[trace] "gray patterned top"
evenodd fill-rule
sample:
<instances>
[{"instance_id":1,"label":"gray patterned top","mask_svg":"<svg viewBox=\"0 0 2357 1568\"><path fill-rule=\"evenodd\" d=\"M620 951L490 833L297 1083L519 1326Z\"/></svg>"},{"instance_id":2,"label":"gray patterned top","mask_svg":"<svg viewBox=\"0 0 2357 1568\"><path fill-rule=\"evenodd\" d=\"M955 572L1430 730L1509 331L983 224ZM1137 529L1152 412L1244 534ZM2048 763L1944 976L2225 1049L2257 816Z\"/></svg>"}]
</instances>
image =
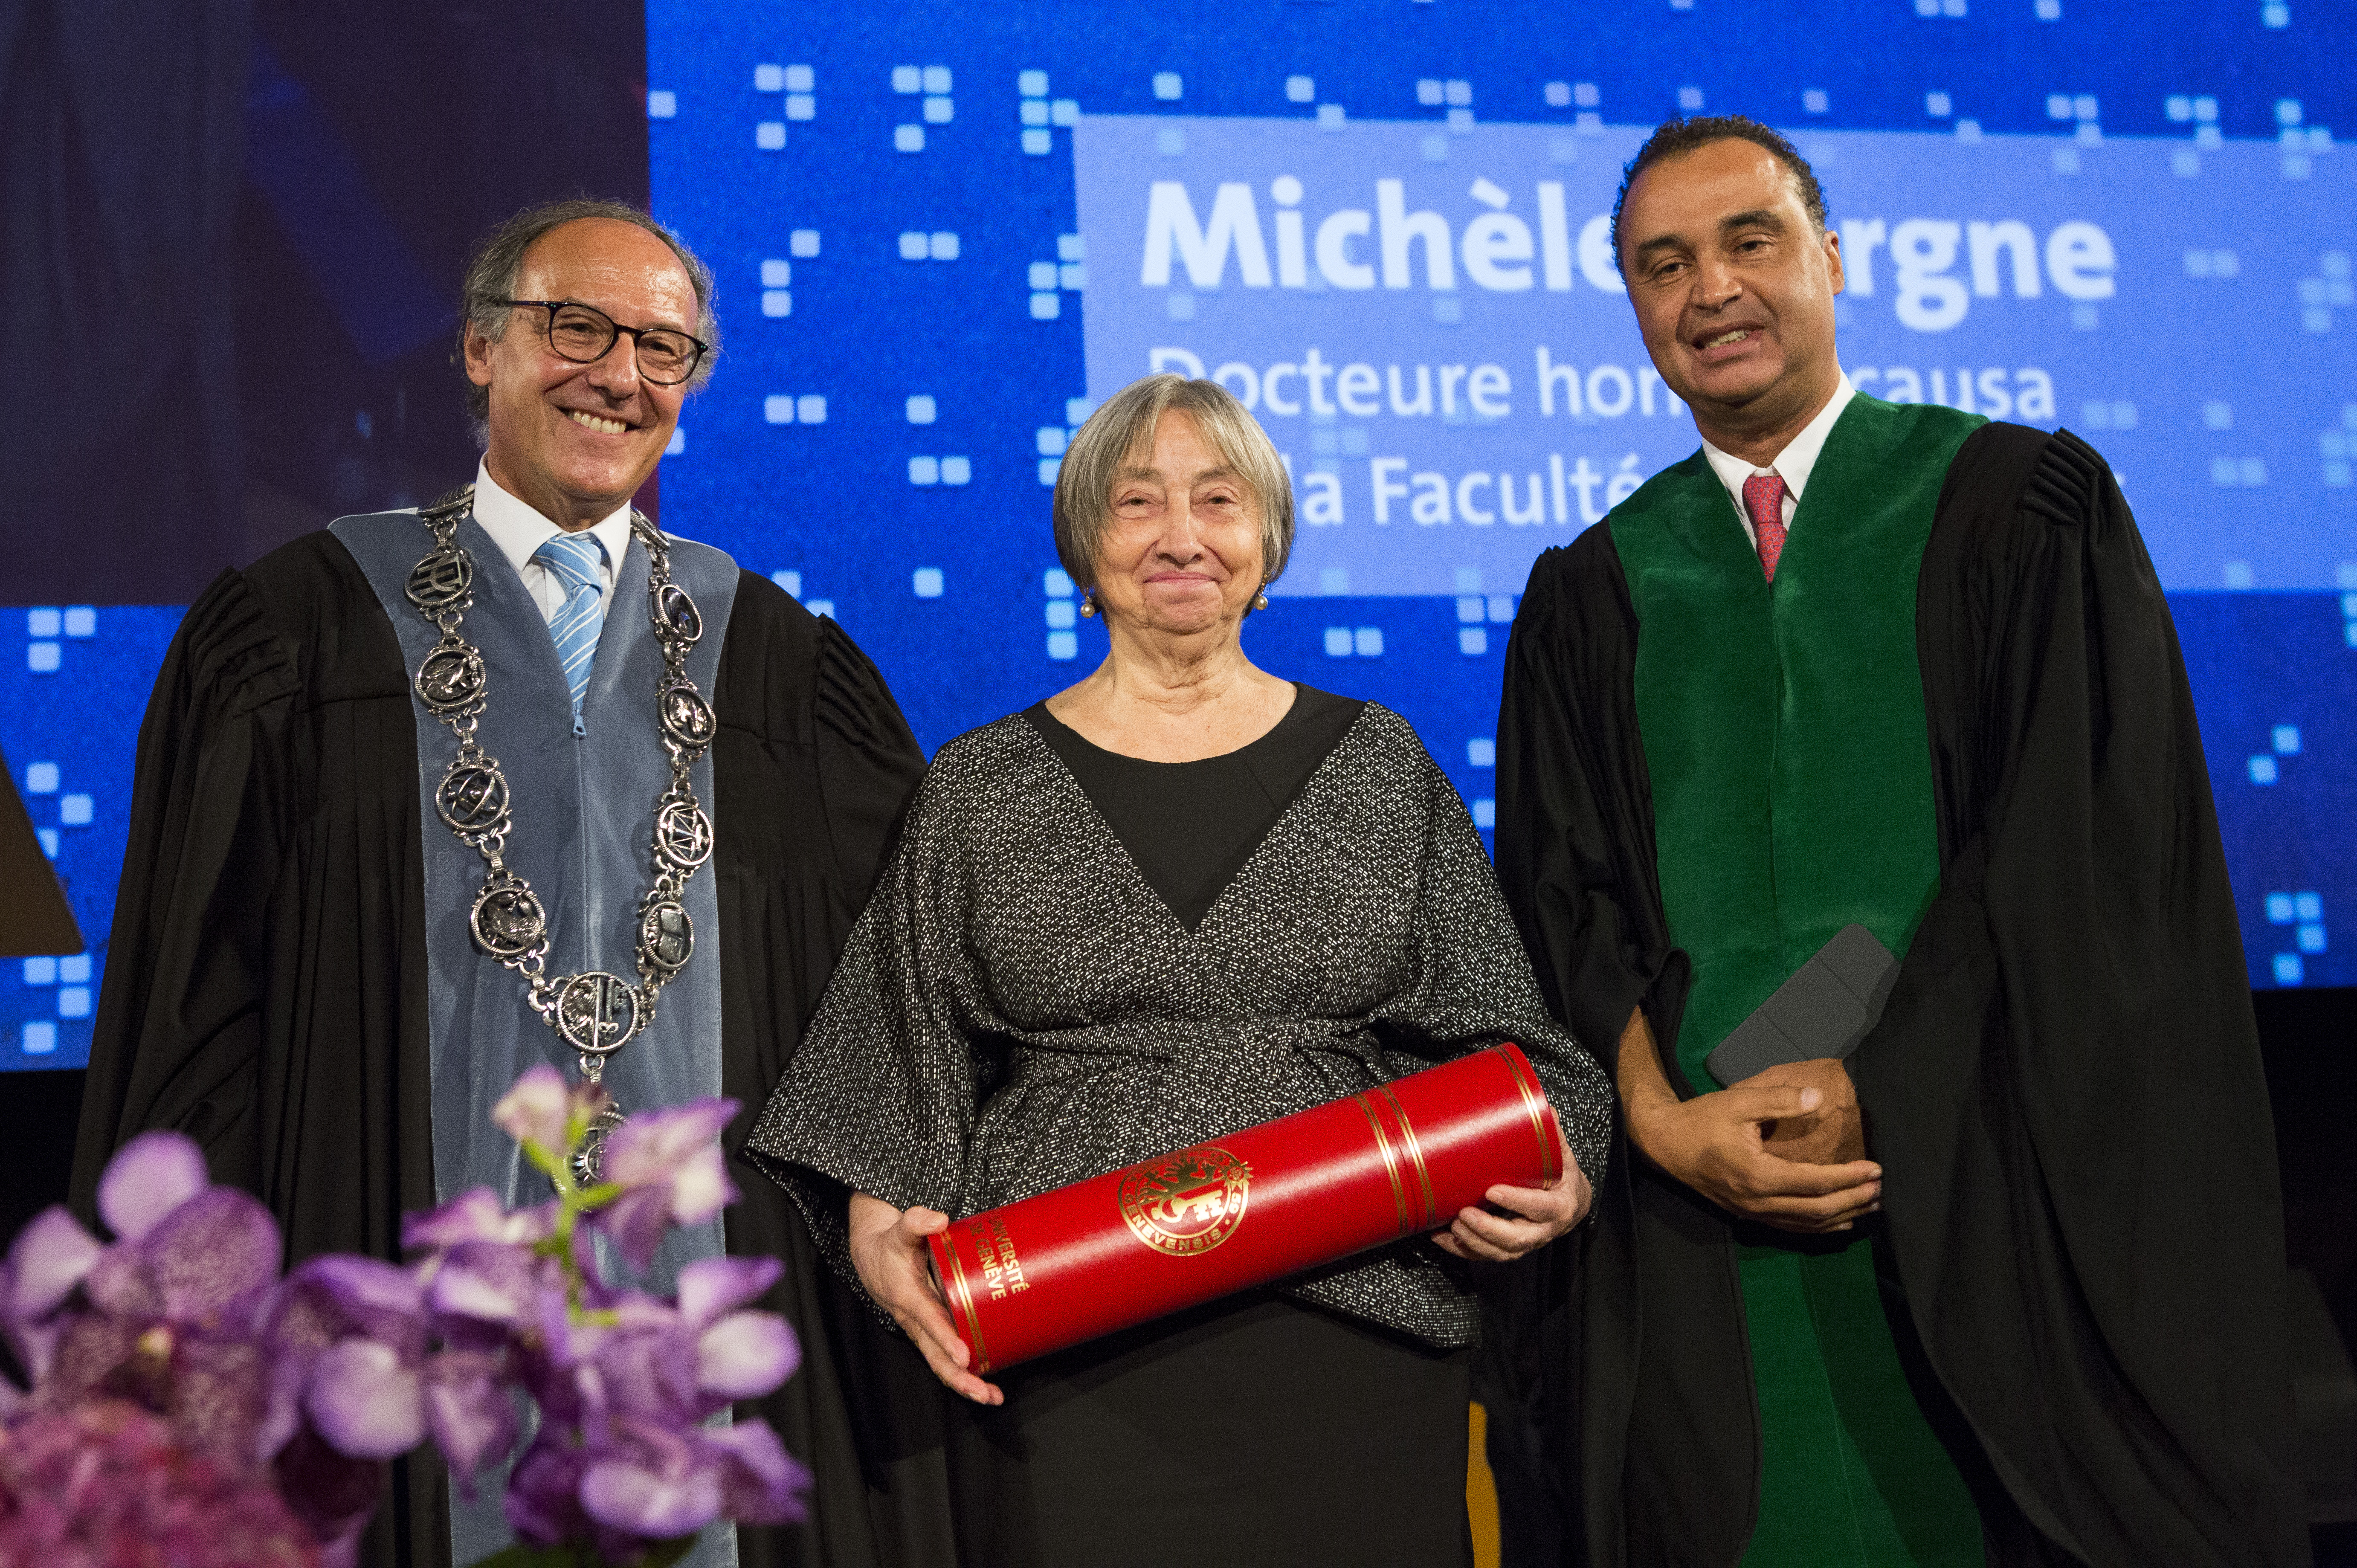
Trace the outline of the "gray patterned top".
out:
<instances>
[{"instance_id":1,"label":"gray patterned top","mask_svg":"<svg viewBox=\"0 0 2357 1568\"><path fill-rule=\"evenodd\" d=\"M1404 719L1370 703L1192 932L1174 917L1049 745L1020 714L965 734L940 750L914 802L896 854L856 926L820 1009L748 1144L794 1197L833 1264L856 1284L845 1249L846 1187L959 1217L1306 1109L1503 1040L1518 1042L1535 1067L1583 1170L1600 1183L1608 1144L1612 1090L1595 1060L1547 1015L1466 808ZM1287 1281L1284 1292L1448 1348L1475 1342L1480 1316L1464 1268L1418 1239Z\"/></svg>"}]
</instances>

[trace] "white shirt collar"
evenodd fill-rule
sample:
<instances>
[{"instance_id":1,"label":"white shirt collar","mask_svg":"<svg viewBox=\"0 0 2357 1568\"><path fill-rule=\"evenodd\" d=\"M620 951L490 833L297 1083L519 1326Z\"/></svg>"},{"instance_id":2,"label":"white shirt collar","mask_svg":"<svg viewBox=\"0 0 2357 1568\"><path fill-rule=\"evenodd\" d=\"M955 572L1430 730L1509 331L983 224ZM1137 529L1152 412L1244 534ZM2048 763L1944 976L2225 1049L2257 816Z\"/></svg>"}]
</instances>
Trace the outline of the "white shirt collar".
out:
<instances>
[{"instance_id":1,"label":"white shirt collar","mask_svg":"<svg viewBox=\"0 0 2357 1568\"><path fill-rule=\"evenodd\" d=\"M1706 458L1733 499L1739 516L1744 514L1740 493L1746 478L1770 471L1781 477L1792 501L1797 505L1804 491L1814 465L1833 427L1857 392L1845 371L1826 404L1797 433L1770 465L1762 467L1717 448L1706 439L1702 444Z\"/></svg>"},{"instance_id":2,"label":"white shirt collar","mask_svg":"<svg viewBox=\"0 0 2357 1568\"><path fill-rule=\"evenodd\" d=\"M501 489L490 476L487 462L479 462L473 506L474 516L512 566L521 575L537 550L551 537L562 531L555 523L525 502ZM589 529L606 549L605 580L609 588L630 542L630 502L625 502Z\"/></svg>"}]
</instances>

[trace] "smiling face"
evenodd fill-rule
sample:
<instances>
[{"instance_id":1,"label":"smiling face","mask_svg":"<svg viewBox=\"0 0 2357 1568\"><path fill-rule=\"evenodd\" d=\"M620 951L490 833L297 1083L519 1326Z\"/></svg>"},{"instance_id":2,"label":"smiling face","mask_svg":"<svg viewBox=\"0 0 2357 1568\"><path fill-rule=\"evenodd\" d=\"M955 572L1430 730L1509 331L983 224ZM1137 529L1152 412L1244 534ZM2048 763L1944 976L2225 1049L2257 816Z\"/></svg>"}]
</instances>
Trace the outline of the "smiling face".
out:
<instances>
[{"instance_id":1,"label":"smiling face","mask_svg":"<svg viewBox=\"0 0 2357 1568\"><path fill-rule=\"evenodd\" d=\"M1239 623L1263 584L1264 549L1258 499L1187 413L1173 409L1160 415L1149 450L1135 452L1115 473L1107 522L1098 541L1094 589L1111 626L1185 637Z\"/></svg>"},{"instance_id":2,"label":"smiling face","mask_svg":"<svg viewBox=\"0 0 2357 1568\"><path fill-rule=\"evenodd\" d=\"M622 334L603 359L587 365L566 360L549 347L546 310L522 306L511 312L506 331L498 340L470 329L464 350L468 379L490 389L488 468L499 485L568 530L589 526L628 500L651 472L672 437L686 387L653 385L639 376L635 340ZM625 328L663 327L693 335L699 317L694 285L678 259L662 239L633 224L603 218L561 224L531 244L519 269L512 297L589 304Z\"/></svg>"},{"instance_id":3,"label":"smiling face","mask_svg":"<svg viewBox=\"0 0 2357 1568\"><path fill-rule=\"evenodd\" d=\"M1816 230L1788 170L1767 148L1731 137L1654 165L1640 175L1628 191L1621 218L1624 275L1649 353L1663 380L1690 404L1705 436L1731 450L1743 444L1742 434L1795 430L1830 398L1840 377L1835 345L1834 298L1843 287L1838 236Z\"/></svg>"}]
</instances>

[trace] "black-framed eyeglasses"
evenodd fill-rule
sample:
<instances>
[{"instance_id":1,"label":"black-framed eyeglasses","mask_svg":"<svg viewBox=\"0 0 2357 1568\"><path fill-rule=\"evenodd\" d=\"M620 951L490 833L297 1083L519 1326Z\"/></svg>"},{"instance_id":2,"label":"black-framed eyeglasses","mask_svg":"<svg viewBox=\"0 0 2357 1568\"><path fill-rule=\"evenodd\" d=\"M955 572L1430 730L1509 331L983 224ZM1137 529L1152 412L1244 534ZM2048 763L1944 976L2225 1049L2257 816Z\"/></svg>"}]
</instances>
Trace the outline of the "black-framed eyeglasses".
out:
<instances>
[{"instance_id":1,"label":"black-framed eyeglasses","mask_svg":"<svg viewBox=\"0 0 2357 1568\"><path fill-rule=\"evenodd\" d=\"M620 335L632 338L640 375L656 385L676 385L690 379L710 346L689 334L670 328L625 328L595 307L571 301L506 299L495 303L512 307L537 307L546 311L545 333L550 346L560 357L576 363L595 363L609 353Z\"/></svg>"}]
</instances>

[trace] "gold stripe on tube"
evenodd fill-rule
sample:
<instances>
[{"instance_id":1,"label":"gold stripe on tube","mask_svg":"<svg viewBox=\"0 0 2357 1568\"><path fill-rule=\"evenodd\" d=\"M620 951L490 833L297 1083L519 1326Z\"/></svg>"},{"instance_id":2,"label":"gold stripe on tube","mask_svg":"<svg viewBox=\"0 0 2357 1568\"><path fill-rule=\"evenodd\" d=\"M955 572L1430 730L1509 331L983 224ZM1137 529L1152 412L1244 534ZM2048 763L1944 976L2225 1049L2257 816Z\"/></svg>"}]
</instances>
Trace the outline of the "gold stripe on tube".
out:
<instances>
[{"instance_id":1,"label":"gold stripe on tube","mask_svg":"<svg viewBox=\"0 0 2357 1568\"><path fill-rule=\"evenodd\" d=\"M1533 1079L1531 1069L1512 1053L1499 1048L1496 1052L1507 1067L1520 1091L1538 1144L1543 1179L1551 1184L1563 1175L1555 1142L1548 1137L1544 1093Z\"/></svg>"},{"instance_id":2,"label":"gold stripe on tube","mask_svg":"<svg viewBox=\"0 0 2357 1568\"><path fill-rule=\"evenodd\" d=\"M990 1363L978 1313L974 1305L964 1262L959 1253L953 1230L948 1235L946 1251L954 1267L954 1294L952 1299L952 1307L963 1305L958 1316L971 1335L975 1353L975 1364L971 1369L978 1376L990 1370Z\"/></svg>"},{"instance_id":3,"label":"gold stripe on tube","mask_svg":"<svg viewBox=\"0 0 2357 1568\"><path fill-rule=\"evenodd\" d=\"M1418 1229L1429 1228L1437 1222L1437 1204L1430 1176L1415 1130L1391 1087L1385 1084L1379 1092L1389 1105L1398 1125L1407 1155L1415 1171L1423 1202L1423 1217Z\"/></svg>"},{"instance_id":4,"label":"gold stripe on tube","mask_svg":"<svg viewBox=\"0 0 2357 1568\"><path fill-rule=\"evenodd\" d=\"M1398 1157L1367 1095L1362 1093L1352 1098L1366 1117L1383 1161L1394 1199L1400 1236L1406 1237L1412 1229L1406 1195L1398 1166Z\"/></svg>"}]
</instances>

